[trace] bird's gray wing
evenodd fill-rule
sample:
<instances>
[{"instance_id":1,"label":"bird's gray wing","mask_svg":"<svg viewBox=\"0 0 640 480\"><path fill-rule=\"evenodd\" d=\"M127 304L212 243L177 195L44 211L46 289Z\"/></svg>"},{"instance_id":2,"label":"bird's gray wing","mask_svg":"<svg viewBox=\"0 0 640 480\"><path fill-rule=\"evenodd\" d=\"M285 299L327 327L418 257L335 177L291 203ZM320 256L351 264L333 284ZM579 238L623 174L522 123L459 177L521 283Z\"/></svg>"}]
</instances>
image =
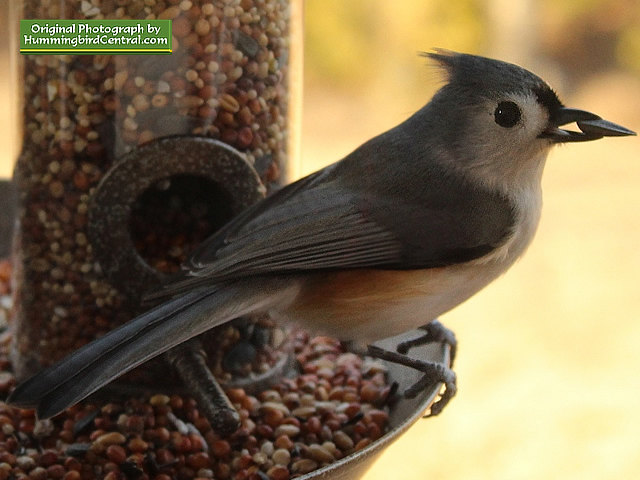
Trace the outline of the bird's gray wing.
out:
<instances>
[{"instance_id":1,"label":"bird's gray wing","mask_svg":"<svg viewBox=\"0 0 640 480\"><path fill-rule=\"evenodd\" d=\"M246 211L207 240L194 252L185 264L182 278L170 283L161 291L146 297L152 300L178 294L196 287L247 276L308 271L362 268L413 269L448 265L478 258L497 246L510 234L512 222L509 210L498 200L462 189L449 201L443 199L444 191L451 191L438 180L434 181L428 193L394 192L379 188L360 188L344 185L330 167L288 186ZM481 222L488 209L496 210L489 228Z\"/></svg>"}]
</instances>

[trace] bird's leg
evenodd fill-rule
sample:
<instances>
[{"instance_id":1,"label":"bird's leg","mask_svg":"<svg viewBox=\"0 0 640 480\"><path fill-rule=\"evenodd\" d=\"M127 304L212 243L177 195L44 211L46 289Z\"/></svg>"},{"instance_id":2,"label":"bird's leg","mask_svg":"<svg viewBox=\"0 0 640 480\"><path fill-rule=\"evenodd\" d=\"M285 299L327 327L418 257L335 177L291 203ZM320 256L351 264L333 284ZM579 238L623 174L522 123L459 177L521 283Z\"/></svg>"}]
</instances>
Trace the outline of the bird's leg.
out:
<instances>
[{"instance_id":1,"label":"bird's leg","mask_svg":"<svg viewBox=\"0 0 640 480\"><path fill-rule=\"evenodd\" d=\"M443 363L418 360L401 353L386 350L374 345L368 345L368 352L369 356L415 369L423 373L423 377L406 390L403 395L407 398L413 398L430 386L436 383L442 383L444 387L444 391L440 393L440 398L431 405L430 412L427 416L434 416L439 414L455 394L457 389L456 384L456 376L454 372Z\"/></svg>"},{"instance_id":2,"label":"bird's leg","mask_svg":"<svg viewBox=\"0 0 640 480\"><path fill-rule=\"evenodd\" d=\"M444 389L439 398L431 407L429 416L434 416L440 413L456 392L456 375L450 367L455 357L457 346L457 341L453 332L445 327L438 320L434 320L421 328L426 333L414 339L401 342L396 348L396 352L388 351L374 345L369 345L367 352L370 356L415 369L423 373L423 377L414 384L404 391L405 398L413 398L431 385L439 382L443 384ZM442 343L449 346L449 367L443 363L418 360L408 356L408 351L412 348L431 343Z\"/></svg>"},{"instance_id":3,"label":"bird's leg","mask_svg":"<svg viewBox=\"0 0 640 480\"><path fill-rule=\"evenodd\" d=\"M171 364L175 367L183 381L198 404L199 409L209 421L213 430L217 433L224 436L229 435L238 429L240 425L240 416L212 374L206 363L206 355L197 337L170 350L165 354Z\"/></svg>"},{"instance_id":4,"label":"bird's leg","mask_svg":"<svg viewBox=\"0 0 640 480\"><path fill-rule=\"evenodd\" d=\"M450 346L450 350L449 354L450 360L450 366L452 366L456 355L457 347L457 340L453 331L447 328L440 322L436 319L421 327L420 330L425 330L425 335L399 343L396 349L399 354L407 354L411 348L431 343L442 343Z\"/></svg>"}]
</instances>

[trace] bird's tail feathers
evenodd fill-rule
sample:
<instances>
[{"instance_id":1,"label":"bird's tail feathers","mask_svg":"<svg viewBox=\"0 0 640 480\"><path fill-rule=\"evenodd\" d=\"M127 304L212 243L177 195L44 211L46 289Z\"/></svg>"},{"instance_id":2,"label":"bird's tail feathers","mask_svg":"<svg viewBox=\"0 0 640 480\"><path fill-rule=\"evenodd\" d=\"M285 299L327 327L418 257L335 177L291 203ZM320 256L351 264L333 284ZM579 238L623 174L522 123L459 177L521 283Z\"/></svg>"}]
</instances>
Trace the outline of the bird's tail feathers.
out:
<instances>
[{"instance_id":1,"label":"bird's tail feathers","mask_svg":"<svg viewBox=\"0 0 640 480\"><path fill-rule=\"evenodd\" d=\"M255 282L248 286L245 282L237 282L218 289L200 289L170 300L154 308L81 348L55 364L45 369L18 386L8 398L7 403L24 408L35 408L39 418L49 418L81 400L121 375L150 359L195 336L217 325L257 310L263 310L271 303L278 302L278 296L273 290L257 287Z\"/></svg>"}]
</instances>

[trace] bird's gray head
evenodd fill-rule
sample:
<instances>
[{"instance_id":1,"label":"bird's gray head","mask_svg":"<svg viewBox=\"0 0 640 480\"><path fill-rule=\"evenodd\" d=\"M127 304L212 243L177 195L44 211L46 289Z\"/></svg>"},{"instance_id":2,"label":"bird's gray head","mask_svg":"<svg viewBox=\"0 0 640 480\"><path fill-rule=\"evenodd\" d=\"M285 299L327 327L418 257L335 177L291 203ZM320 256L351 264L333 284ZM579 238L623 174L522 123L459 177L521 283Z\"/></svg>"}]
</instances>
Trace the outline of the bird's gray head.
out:
<instances>
[{"instance_id":1,"label":"bird's gray head","mask_svg":"<svg viewBox=\"0 0 640 480\"><path fill-rule=\"evenodd\" d=\"M516 65L483 57L439 50L425 55L445 70L449 82L439 90L425 109L435 134L440 137L434 141L440 150L442 159L464 173L489 186L509 191L516 187L525 187L539 182L546 157L551 146L558 143L593 140L604 136L633 135L631 131L607 121L592 113L564 107L555 92L538 76ZM562 129L558 127L576 121L581 132Z\"/></svg>"}]
</instances>

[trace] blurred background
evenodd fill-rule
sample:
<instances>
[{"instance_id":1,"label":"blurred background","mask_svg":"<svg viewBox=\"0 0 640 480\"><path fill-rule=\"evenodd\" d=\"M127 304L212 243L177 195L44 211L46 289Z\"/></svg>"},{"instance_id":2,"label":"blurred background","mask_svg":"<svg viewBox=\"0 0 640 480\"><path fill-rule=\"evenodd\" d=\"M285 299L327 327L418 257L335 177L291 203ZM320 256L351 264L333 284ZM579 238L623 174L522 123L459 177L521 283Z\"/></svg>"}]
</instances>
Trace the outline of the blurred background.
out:
<instances>
[{"instance_id":1,"label":"blurred background","mask_svg":"<svg viewBox=\"0 0 640 480\"><path fill-rule=\"evenodd\" d=\"M459 380L459 393L440 417L420 421L382 455L366 476L366 480L481 479L623 479L640 478L640 143L637 138L613 139L561 147L551 153L544 176L545 205L538 235L525 257L501 279L442 319L458 336L460 345L456 368ZM402 0L306 0L305 5L305 45L302 155L293 167L296 177L340 159L367 139L399 123L424 104L442 82L436 70L426 65L417 52L439 47L496 57L524 66L548 80L568 106L589 110L638 132L640 128L640 4L634 0L523 1L495 0ZM11 141L15 119L7 108L0 108L0 175L9 176L16 153ZM6 0L0 0L0 105L9 105Z\"/></svg>"}]
</instances>

